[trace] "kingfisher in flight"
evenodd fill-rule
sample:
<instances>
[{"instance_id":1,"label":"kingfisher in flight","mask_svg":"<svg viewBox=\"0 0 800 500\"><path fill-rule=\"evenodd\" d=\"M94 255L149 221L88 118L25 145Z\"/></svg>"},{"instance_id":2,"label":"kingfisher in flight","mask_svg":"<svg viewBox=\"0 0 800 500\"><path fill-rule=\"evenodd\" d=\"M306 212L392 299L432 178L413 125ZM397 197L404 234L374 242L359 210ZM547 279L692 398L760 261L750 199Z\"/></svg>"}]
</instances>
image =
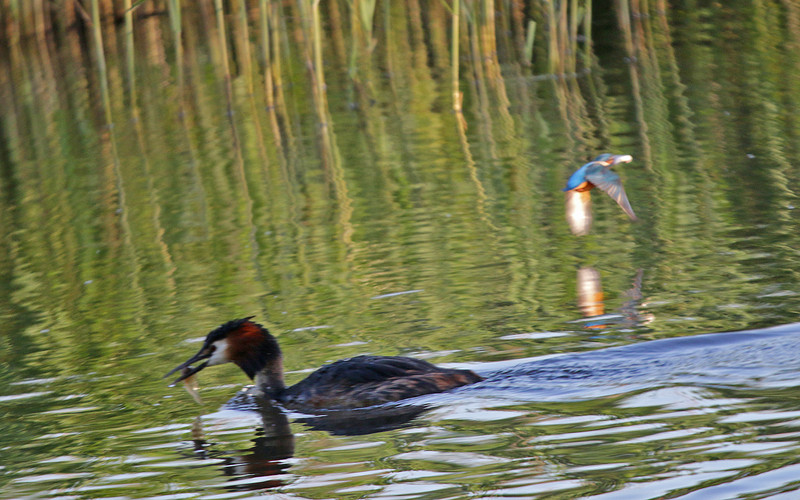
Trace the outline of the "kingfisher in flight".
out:
<instances>
[{"instance_id":1,"label":"kingfisher in flight","mask_svg":"<svg viewBox=\"0 0 800 500\"><path fill-rule=\"evenodd\" d=\"M602 154L584 165L570 176L563 191L574 191L588 198L590 189L598 187L615 200L626 214L633 220L638 220L629 202L621 182L620 176L610 169L618 164L631 162L633 158L629 155L622 155Z\"/></svg>"}]
</instances>

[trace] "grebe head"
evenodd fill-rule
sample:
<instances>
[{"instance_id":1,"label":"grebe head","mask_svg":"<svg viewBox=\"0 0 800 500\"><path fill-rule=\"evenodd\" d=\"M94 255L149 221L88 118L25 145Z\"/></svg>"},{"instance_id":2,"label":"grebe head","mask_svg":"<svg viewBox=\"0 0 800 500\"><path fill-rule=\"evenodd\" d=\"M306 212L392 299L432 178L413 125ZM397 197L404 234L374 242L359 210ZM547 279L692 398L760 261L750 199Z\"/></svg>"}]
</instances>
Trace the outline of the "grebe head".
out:
<instances>
[{"instance_id":1,"label":"grebe head","mask_svg":"<svg viewBox=\"0 0 800 500\"><path fill-rule=\"evenodd\" d=\"M271 372L275 370L282 371L281 362L281 352L277 341L263 326L252 321L253 316L230 321L211 331L207 336L200 351L182 364L178 366L165 375L165 378L179 370L183 370L182 375L171 384L173 385L197 373L206 367L231 362L235 363L252 379L266 368ZM203 360L207 360L194 368L190 365Z\"/></svg>"}]
</instances>

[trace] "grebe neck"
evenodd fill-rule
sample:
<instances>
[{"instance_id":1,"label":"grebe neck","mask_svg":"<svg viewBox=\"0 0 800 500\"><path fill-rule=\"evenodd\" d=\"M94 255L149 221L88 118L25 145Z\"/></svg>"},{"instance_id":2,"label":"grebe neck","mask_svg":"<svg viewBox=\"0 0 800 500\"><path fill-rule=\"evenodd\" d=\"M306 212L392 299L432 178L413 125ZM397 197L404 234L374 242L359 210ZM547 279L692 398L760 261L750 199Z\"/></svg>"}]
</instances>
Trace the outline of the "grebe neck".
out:
<instances>
[{"instance_id":1,"label":"grebe neck","mask_svg":"<svg viewBox=\"0 0 800 500\"><path fill-rule=\"evenodd\" d=\"M274 398L285 389L283 374L283 365L281 356L276 356L266 362L262 369L255 374L254 381L256 388L267 397Z\"/></svg>"}]
</instances>

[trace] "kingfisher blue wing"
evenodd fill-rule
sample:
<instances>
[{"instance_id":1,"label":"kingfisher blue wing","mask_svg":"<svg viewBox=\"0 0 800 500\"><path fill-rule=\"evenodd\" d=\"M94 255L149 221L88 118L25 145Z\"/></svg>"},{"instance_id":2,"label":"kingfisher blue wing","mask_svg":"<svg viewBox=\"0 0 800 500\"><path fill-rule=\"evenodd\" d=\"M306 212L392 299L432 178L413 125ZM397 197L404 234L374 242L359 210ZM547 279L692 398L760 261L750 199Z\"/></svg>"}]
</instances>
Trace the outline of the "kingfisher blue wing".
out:
<instances>
[{"instance_id":1,"label":"kingfisher blue wing","mask_svg":"<svg viewBox=\"0 0 800 500\"><path fill-rule=\"evenodd\" d=\"M595 163L593 162L589 162L572 174L568 180L565 188L563 188L563 191L569 191L580 187L586 180L586 173L589 168Z\"/></svg>"},{"instance_id":2,"label":"kingfisher blue wing","mask_svg":"<svg viewBox=\"0 0 800 500\"><path fill-rule=\"evenodd\" d=\"M638 220L630 204L621 182L620 176L608 168L601 168L586 174L586 180L601 189L614 199L627 215L633 220Z\"/></svg>"},{"instance_id":3,"label":"kingfisher blue wing","mask_svg":"<svg viewBox=\"0 0 800 500\"><path fill-rule=\"evenodd\" d=\"M590 191L594 186L587 181L587 175L618 163L631 161L632 157L628 155L613 155L605 153L598 156L591 161L583 165L571 175L567 182L567 184L563 191L577 190L578 191Z\"/></svg>"}]
</instances>

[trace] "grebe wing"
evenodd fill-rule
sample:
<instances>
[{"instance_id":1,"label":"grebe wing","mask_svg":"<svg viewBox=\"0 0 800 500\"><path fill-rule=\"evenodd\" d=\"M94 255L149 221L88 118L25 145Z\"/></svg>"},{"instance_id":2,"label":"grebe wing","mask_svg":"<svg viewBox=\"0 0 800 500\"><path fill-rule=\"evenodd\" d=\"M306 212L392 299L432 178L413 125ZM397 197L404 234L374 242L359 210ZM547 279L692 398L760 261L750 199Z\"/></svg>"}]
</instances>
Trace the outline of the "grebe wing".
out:
<instances>
[{"instance_id":1,"label":"grebe wing","mask_svg":"<svg viewBox=\"0 0 800 500\"><path fill-rule=\"evenodd\" d=\"M428 373L443 370L428 362L412 358L397 356L371 356L364 355L340 360L320 368L309 375L306 379L295 385L290 389L324 385L333 385L350 386L386 380L398 377L403 377L423 373Z\"/></svg>"},{"instance_id":2,"label":"grebe wing","mask_svg":"<svg viewBox=\"0 0 800 500\"><path fill-rule=\"evenodd\" d=\"M468 370L460 370L441 368L422 360L397 356L360 356L339 361L322 367L297 384L285 389L278 399L290 406L321 408L350 408L368 406L449 389L482 380L481 377Z\"/></svg>"}]
</instances>

